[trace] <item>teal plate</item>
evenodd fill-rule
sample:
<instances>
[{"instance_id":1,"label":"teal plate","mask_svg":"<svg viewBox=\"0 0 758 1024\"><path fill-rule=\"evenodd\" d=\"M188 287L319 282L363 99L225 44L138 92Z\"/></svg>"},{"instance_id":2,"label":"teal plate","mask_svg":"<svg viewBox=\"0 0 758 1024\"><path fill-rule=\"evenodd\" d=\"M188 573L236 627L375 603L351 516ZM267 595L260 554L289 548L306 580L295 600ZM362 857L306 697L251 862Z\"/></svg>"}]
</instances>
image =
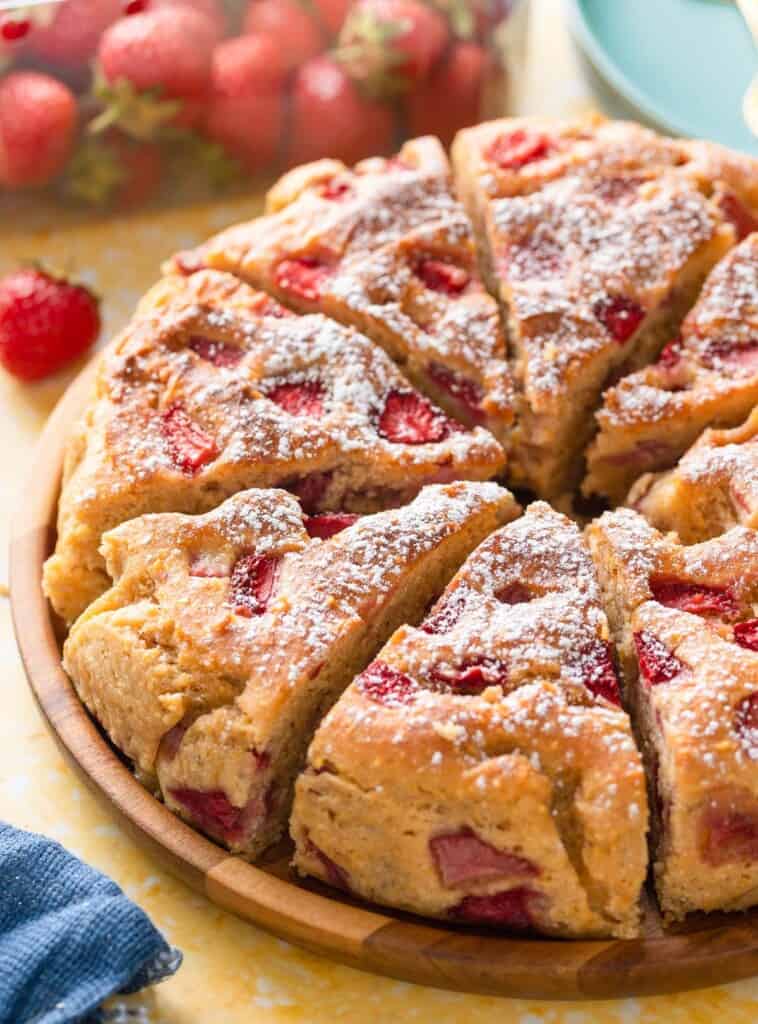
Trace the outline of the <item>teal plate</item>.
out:
<instances>
[{"instance_id":1,"label":"teal plate","mask_svg":"<svg viewBox=\"0 0 758 1024\"><path fill-rule=\"evenodd\" d=\"M742 96L758 67L758 51L736 5L729 0L572 0L576 38L594 68L616 92L649 121L674 134L708 138L758 156L758 141L745 125L741 113Z\"/></svg>"}]
</instances>

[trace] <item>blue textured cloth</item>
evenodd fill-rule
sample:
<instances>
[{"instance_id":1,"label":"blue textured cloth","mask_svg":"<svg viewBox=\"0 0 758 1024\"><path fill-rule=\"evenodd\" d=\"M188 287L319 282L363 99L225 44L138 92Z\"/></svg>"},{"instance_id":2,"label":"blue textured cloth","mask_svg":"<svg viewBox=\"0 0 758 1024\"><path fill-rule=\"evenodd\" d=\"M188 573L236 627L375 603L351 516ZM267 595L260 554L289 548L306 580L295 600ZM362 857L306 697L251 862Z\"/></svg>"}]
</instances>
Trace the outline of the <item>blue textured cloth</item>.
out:
<instances>
[{"instance_id":1,"label":"blue textured cloth","mask_svg":"<svg viewBox=\"0 0 758 1024\"><path fill-rule=\"evenodd\" d=\"M81 862L53 840L34 834L20 831L0 822L0 1024L65 1024L86 1019L107 997L117 992L133 992L173 974L181 963L181 954L169 946L142 910L110 879Z\"/></svg>"}]
</instances>

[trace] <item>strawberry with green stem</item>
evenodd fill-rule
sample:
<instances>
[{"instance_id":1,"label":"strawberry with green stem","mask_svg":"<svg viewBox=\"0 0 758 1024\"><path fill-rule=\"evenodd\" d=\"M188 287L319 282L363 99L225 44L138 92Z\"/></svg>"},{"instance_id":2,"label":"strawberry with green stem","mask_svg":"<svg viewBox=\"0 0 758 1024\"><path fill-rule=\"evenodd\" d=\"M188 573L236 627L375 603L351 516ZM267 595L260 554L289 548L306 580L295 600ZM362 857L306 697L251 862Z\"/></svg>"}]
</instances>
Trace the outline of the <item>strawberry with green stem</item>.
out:
<instances>
[{"instance_id":1,"label":"strawberry with green stem","mask_svg":"<svg viewBox=\"0 0 758 1024\"><path fill-rule=\"evenodd\" d=\"M132 140L115 129L103 136L85 136L71 158L61 185L63 197L91 206L128 209L144 204L156 193L160 185L164 163L161 151L155 144Z\"/></svg>"},{"instance_id":2,"label":"strawberry with green stem","mask_svg":"<svg viewBox=\"0 0 758 1024\"><path fill-rule=\"evenodd\" d=\"M352 8L340 34L336 55L339 62L368 95L378 98L391 98L410 91L426 78L443 53L449 41L449 28L443 17L434 9L420 0L362 0Z\"/></svg>"},{"instance_id":3,"label":"strawberry with green stem","mask_svg":"<svg viewBox=\"0 0 758 1024\"><path fill-rule=\"evenodd\" d=\"M51 274L40 268L28 267L11 273L0 281L0 364L11 374L24 381L35 381L55 373L88 350L96 341L101 325L98 300L91 291L81 285Z\"/></svg>"},{"instance_id":4,"label":"strawberry with green stem","mask_svg":"<svg viewBox=\"0 0 758 1024\"><path fill-rule=\"evenodd\" d=\"M207 17L198 11L182 7L167 7L123 18L104 33L99 46L94 94L104 109L92 126L92 131L99 132L115 126L134 138L148 140L155 138L168 126L192 127L203 118L210 87L215 36L213 25Z\"/></svg>"}]
</instances>

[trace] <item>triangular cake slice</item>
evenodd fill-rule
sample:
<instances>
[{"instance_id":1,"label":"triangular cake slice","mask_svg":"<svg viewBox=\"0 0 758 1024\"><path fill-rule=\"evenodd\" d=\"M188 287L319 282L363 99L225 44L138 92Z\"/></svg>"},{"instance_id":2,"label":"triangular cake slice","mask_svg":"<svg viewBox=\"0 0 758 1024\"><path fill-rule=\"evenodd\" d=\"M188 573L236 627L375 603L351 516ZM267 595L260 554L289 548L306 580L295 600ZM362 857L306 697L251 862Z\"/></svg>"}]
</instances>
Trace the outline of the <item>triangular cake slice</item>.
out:
<instances>
[{"instance_id":1,"label":"triangular cake slice","mask_svg":"<svg viewBox=\"0 0 758 1024\"><path fill-rule=\"evenodd\" d=\"M196 302L199 278L175 279L169 291L188 290L189 298L163 303L164 285L103 357L93 399L70 444L59 511L57 548L45 569L45 589L57 612L70 623L109 584L98 548L103 532L145 512L202 512L216 506L227 496L250 487L282 486L298 494L307 512L330 510L371 512L410 500L424 484L462 479L489 479L505 464L501 446L482 428L468 433L412 388L384 352L363 336L321 316L291 316L252 314L239 307L261 299L249 289L246 301L235 281L236 303Z\"/></svg>"},{"instance_id":2,"label":"triangular cake slice","mask_svg":"<svg viewBox=\"0 0 758 1024\"><path fill-rule=\"evenodd\" d=\"M310 747L307 768L297 782L292 822L296 869L372 901L428 916L563 936L636 935L638 927L639 898L646 871L646 795L641 762L625 712L621 709L606 620L592 564L576 525L539 502L522 517L487 539L469 558L419 628L401 627L325 718Z\"/></svg>"},{"instance_id":3,"label":"triangular cake slice","mask_svg":"<svg viewBox=\"0 0 758 1024\"><path fill-rule=\"evenodd\" d=\"M758 402L758 233L753 233L727 255L710 274L699 299L685 321L680 335L666 346L656 363L627 376L607 391L597 417L599 432L588 452L588 473L582 488L587 493L601 494L620 502L635 479L645 472L673 465L707 426L737 426Z\"/></svg>"},{"instance_id":4,"label":"triangular cake slice","mask_svg":"<svg viewBox=\"0 0 758 1024\"><path fill-rule=\"evenodd\" d=\"M126 523L104 536L103 549L113 585L76 623L64 648L64 664L83 700L147 782L159 787L168 806L230 849L253 858L279 837L287 822L293 782L318 719L400 622L417 621L467 555L484 536L519 513L511 494L492 484L457 483L430 487L403 508L361 518L327 515L309 519L293 496L279 490L252 490L236 495L210 513L195 517L178 514L147 515Z\"/></svg>"},{"instance_id":5,"label":"triangular cake slice","mask_svg":"<svg viewBox=\"0 0 758 1024\"><path fill-rule=\"evenodd\" d=\"M735 232L715 201L705 196L693 178L666 169L675 145L633 126L601 126L583 131L581 138L559 133L555 140L503 171L496 138L483 151L499 161L501 178L488 179L475 165L482 159L482 131L461 132L456 144L459 189L468 196L480 224L492 281L507 312L516 383L524 394L518 426L513 435L513 478L544 495L555 496L579 484L583 451L593 432L592 415L609 380L656 358L693 303L707 273L735 241ZM639 137L653 150L649 167L642 166L631 141ZM507 122L510 139L532 130ZM530 181L526 172L534 165L536 178Z\"/></svg>"},{"instance_id":6,"label":"triangular cake slice","mask_svg":"<svg viewBox=\"0 0 758 1024\"><path fill-rule=\"evenodd\" d=\"M625 694L643 744L651 790L656 888L665 918L678 919L693 911L738 910L758 903L758 619L754 618L758 601L758 532L738 526L719 537L694 546L678 545L675 535L662 535L632 510L621 510L606 514L588 528L588 538L598 570L624 670Z\"/></svg>"},{"instance_id":7,"label":"triangular cake slice","mask_svg":"<svg viewBox=\"0 0 758 1024\"><path fill-rule=\"evenodd\" d=\"M657 474L646 474L637 481L627 498L627 504L639 511L661 531L675 531L684 544L693 544L715 537L738 524L758 530L758 406L743 424L730 430L707 429L673 469Z\"/></svg>"},{"instance_id":8,"label":"triangular cake slice","mask_svg":"<svg viewBox=\"0 0 758 1024\"><path fill-rule=\"evenodd\" d=\"M273 188L268 200L268 216L228 229L190 253L179 253L168 267L188 273L200 266L231 271L299 312L320 312L361 330L385 348L412 381L444 409L468 425L485 425L505 443L514 417L514 395L497 304L480 280L471 223L452 193L446 155L436 140L428 138L407 142L396 158L368 160L351 169L335 161L321 161L293 170Z\"/></svg>"}]
</instances>

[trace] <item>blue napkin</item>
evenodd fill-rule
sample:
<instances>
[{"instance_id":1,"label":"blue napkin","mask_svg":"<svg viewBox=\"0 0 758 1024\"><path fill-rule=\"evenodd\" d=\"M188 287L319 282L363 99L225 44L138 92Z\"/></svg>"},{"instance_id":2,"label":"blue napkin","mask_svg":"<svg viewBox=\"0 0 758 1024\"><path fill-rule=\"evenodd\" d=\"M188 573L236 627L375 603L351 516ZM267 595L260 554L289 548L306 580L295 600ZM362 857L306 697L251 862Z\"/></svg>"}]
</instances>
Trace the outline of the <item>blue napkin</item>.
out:
<instances>
[{"instance_id":1,"label":"blue napkin","mask_svg":"<svg viewBox=\"0 0 758 1024\"><path fill-rule=\"evenodd\" d=\"M113 881L80 861L54 841L32 833L19 831L0 821L0 1024L68 1024L86 1019L106 998L117 992L133 992L173 974L181 964L182 954L169 946L141 909L127 898Z\"/></svg>"}]
</instances>

